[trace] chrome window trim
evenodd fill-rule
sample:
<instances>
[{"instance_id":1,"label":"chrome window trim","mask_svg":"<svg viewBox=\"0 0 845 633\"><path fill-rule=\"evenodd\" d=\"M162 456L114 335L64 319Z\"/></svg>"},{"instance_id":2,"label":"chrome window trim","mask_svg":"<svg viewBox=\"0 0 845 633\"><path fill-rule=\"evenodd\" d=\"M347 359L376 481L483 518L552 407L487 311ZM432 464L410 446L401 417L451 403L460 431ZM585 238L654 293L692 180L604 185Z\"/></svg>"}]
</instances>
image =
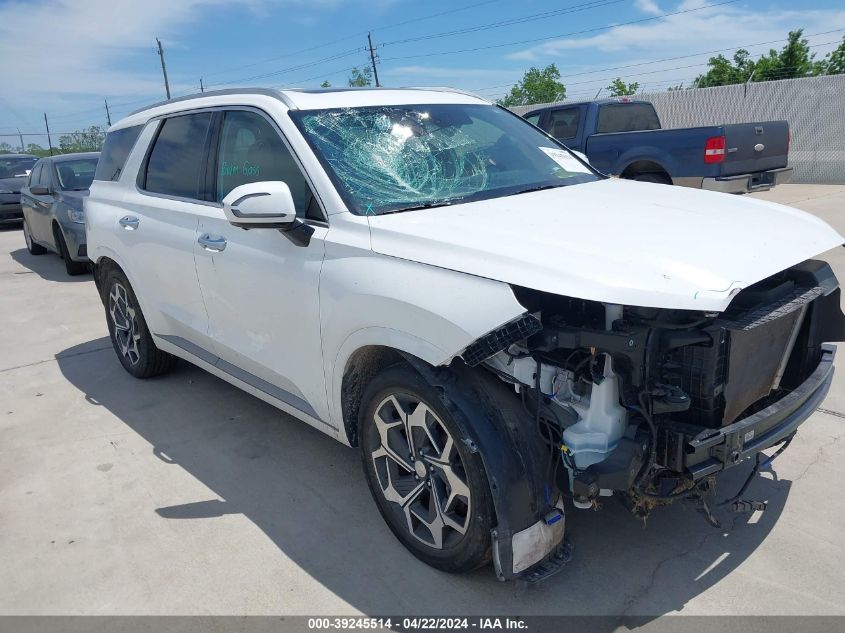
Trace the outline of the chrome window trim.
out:
<instances>
[{"instance_id":1,"label":"chrome window trim","mask_svg":"<svg viewBox=\"0 0 845 633\"><path fill-rule=\"evenodd\" d=\"M189 202L211 207L223 209L222 202L208 201L148 191L139 187L138 179L142 172L146 170L149 156L157 139L161 122L167 119L190 114L199 114L205 112L215 113L236 110L253 112L266 119L279 136L282 142L293 158L317 202L323 218L318 220L296 216L303 222L317 226L329 226L328 215L325 204L300 158L275 120L263 110L255 106L239 104L229 104L182 110L152 117L147 121L146 126L154 122L157 126L145 151L139 170L134 179L134 185L137 192L142 195L177 201ZM235 91L235 93L243 94L243 91Z\"/></svg>"}]
</instances>

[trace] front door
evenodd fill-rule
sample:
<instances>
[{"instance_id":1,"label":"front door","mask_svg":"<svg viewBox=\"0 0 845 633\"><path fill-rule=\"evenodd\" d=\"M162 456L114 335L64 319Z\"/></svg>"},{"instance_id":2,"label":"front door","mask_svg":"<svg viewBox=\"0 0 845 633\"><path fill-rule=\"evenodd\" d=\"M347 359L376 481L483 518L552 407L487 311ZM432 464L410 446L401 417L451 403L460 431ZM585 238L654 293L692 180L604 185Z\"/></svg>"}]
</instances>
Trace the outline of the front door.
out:
<instances>
[{"instance_id":1,"label":"front door","mask_svg":"<svg viewBox=\"0 0 845 633\"><path fill-rule=\"evenodd\" d=\"M196 254L197 271L209 316L209 331L221 369L318 420L328 420L321 347L318 284L324 253L325 222L312 222L313 233L307 246L296 245L278 230L269 228L240 229L230 224L219 207L206 207L200 218ZM212 184L215 201L219 202L237 185L260 181L284 181L291 190L299 217L320 219L321 213L307 181L275 125L262 113L251 110L229 110L222 113L215 153L210 162L216 175Z\"/></svg>"}]
</instances>

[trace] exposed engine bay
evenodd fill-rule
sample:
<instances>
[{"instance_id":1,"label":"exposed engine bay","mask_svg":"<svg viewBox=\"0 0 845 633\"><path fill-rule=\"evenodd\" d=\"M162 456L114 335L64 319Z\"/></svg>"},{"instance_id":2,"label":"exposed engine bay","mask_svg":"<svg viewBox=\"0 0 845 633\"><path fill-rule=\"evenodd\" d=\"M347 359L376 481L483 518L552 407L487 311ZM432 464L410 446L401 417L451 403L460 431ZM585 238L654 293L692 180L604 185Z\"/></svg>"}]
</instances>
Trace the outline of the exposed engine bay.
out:
<instances>
[{"instance_id":1,"label":"exposed engine bay","mask_svg":"<svg viewBox=\"0 0 845 633\"><path fill-rule=\"evenodd\" d=\"M563 297L515 286L516 299L526 308L526 314L471 344L462 356L469 366L483 366L513 386L549 451L549 481L578 508L596 508L601 497L620 493L636 516L645 518L655 506L681 499L695 500L710 522L716 473L753 457L766 457L759 451L777 446L785 450L799 426L821 402L832 379L834 347L823 344L845 340L845 317L841 310L839 285L827 263L810 259L737 292L727 309L720 313L624 306ZM729 500L737 511L760 508L736 496Z\"/></svg>"}]
</instances>

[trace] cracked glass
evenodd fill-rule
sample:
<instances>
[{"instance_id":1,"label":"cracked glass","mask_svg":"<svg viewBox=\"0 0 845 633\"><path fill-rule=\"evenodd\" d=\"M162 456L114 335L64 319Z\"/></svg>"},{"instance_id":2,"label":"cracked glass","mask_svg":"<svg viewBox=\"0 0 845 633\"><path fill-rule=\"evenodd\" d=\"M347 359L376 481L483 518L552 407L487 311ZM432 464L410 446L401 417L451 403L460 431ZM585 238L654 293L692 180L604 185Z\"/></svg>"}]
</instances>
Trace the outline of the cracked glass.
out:
<instances>
[{"instance_id":1,"label":"cracked glass","mask_svg":"<svg viewBox=\"0 0 845 633\"><path fill-rule=\"evenodd\" d=\"M364 107L291 112L292 116L353 213L373 215L467 202L592 181L599 179L574 156L522 119L492 105L453 104Z\"/></svg>"}]
</instances>

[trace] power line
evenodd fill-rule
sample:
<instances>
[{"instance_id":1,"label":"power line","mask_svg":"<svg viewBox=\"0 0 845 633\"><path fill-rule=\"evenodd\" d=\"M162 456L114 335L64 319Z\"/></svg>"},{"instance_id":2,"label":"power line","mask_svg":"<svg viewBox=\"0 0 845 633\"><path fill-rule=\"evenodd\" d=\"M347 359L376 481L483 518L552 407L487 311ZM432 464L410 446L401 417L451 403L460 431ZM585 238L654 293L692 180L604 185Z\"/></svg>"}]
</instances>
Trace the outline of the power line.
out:
<instances>
[{"instance_id":1,"label":"power line","mask_svg":"<svg viewBox=\"0 0 845 633\"><path fill-rule=\"evenodd\" d=\"M339 38L335 38L330 41L262 60L205 74L204 77L214 76L261 65L269 62L287 58L327 47L365 35L371 31L360 31ZM475 3L406 20L376 27L371 30L386 30L413 23L447 15L499 2L503 0L484 0Z\"/></svg>"},{"instance_id":2,"label":"power line","mask_svg":"<svg viewBox=\"0 0 845 633\"><path fill-rule=\"evenodd\" d=\"M567 75L562 75L561 79L571 77L610 71L628 67L639 66L664 62L729 50L735 50L747 47L766 45L787 40L785 39L757 44L748 44L728 48L672 58L667 58L625 66L600 69ZM626 75L628 77L635 77L692 68L709 66L709 61L683 66L677 66L657 70L640 72ZM583 81L567 83L568 86L582 85L606 81L611 81L617 77L606 77L604 78L596 78ZM808 45L809 49L837 43L839 39L831 41ZM515 84L511 83L475 89L481 91L507 87ZM813 34L808 34L807 37L845 31L844 28Z\"/></svg>"},{"instance_id":3,"label":"power line","mask_svg":"<svg viewBox=\"0 0 845 633\"><path fill-rule=\"evenodd\" d=\"M666 13L660 15L624 22L620 22L598 27L568 33L484 46L446 51L428 53L413 55L383 58L383 61L390 61L447 55L523 45L606 30L618 27L657 20L667 17L695 12L726 5L735 3L740 0L726 0L722 2Z\"/></svg>"},{"instance_id":4,"label":"power line","mask_svg":"<svg viewBox=\"0 0 845 633\"><path fill-rule=\"evenodd\" d=\"M386 42L382 46L396 45L463 34L494 29L548 18L571 13L589 10L620 3L627 0L591 0L587 2L559 9L500 21L477 26L430 34Z\"/></svg>"},{"instance_id":5,"label":"power line","mask_svg":"<svg viewBox=\"0 0 845 633\"><path fill-rule=\"evenodd\" d=\"M211 84L206 84L206 87L236 84L275 76L319 65L326 62L348 57L354 54L367 50L362 47L358 47L316 60L277 70L247 77L237 78L222 82Z\"/></svg>"}]
</instances>

